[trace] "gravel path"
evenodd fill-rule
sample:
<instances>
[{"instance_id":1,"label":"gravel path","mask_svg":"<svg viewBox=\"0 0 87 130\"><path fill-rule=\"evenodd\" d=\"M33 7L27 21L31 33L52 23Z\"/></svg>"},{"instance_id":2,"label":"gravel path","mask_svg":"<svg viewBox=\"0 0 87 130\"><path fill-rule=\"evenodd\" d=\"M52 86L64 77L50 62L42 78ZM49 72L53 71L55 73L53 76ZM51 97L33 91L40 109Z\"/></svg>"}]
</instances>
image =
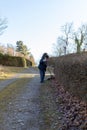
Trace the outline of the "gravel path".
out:
<instances>
[{"instance_id":1,"label":"gravel path","mask_svg":"<svg viewBox=\"0 0 87 130\"><path fill-rule=\"evenodd\" d=\"M7 86L5 85L12 84L12 82L17 81L15 80L22 76L24 76L26 77L26 74L28 79L28 76L32 75L33 77L26 85L25 87L24 85L24 89L23 92L18 95L13 101L9 102L7 111L2 113L2 115L0 111L1 117L3 117L3 122L0 121L0 130L39 130L39 115L40 111L39 102L39 89L41 85L39 82L39 76L38 71L37 71L32 68L30 68L26 70L22 73L17 75L13 78L0 83L0 89L4 88L5 87Z\"/></svg>"}]
</instances>

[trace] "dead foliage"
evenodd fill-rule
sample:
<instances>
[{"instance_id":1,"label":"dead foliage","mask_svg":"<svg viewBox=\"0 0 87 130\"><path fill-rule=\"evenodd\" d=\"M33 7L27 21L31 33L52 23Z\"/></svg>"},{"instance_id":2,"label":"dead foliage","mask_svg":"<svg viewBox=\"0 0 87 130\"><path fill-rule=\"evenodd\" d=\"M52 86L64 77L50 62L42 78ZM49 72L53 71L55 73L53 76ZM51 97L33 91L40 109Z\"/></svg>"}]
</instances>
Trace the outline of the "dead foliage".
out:
<instances>
[{"instance_id":1,"label":"dead foliage","mask_svg":"<svg viewBox=\"0 0 87 130\"><path fill-rule=\"evenodd\" d=\"M67 91L65 91L64 86L62 86L57 82L53 81L52 85L50 86L53 88L54 92L54 98L56 103L58 107L57 107L60 112L63 115L60 117L61 125L61 130L87 130L87 104L86 102L81 100Z\"/></svg>"},{"instance_id":2,"label":"dead foliage","mask_svg":"<svg viewBox=\"0 0 87 130\"><path fill-rule=\"evenodd\" d=\"M71 93L72 94L78 97L83 100L87 101L87 53L82 53L80 54L72 54L64 56L63 56L52 58L49 60L49 64L54 66L54 70L56 81L57 79L59 83L64 86L64 89L70 91Z\"/></svg>"},{"instance_id":3,"label":"dead foliage","mask_svg":"<svg viewBox=\"0 0 87 130\"><path fill-rule=\"evenodd\" d=\"M81 100L64 89L64 86L60 85L59 82L54 79L55 80L46 81L46 83L42 85L40 91L41 95L40 99L41 103L41 115L42 115L41 130L87 130L87 103Z\"/></svg>"}]
</instances>

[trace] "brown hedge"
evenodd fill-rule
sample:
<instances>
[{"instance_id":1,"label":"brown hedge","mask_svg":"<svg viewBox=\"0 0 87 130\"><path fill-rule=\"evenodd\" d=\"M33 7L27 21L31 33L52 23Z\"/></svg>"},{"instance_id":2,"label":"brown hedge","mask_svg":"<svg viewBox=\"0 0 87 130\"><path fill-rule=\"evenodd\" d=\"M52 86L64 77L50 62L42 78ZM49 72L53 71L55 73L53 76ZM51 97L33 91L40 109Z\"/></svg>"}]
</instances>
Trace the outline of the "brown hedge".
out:
<instances>
[{"instance_id":1,"label":"brown hedge","mask_svg":"<svg viewBox=\"0 0 87 130\"><path fill-rule=\"evenodd\" d=\"M55 76L59 83L65 87L65 89L69 91L76 96L77 96L82 99L85 99L87 102L87 53L82 53L80 54L72 54L64 56L63 56L56 58L52 59L54 58L51 58L50 63L51 64L53 64L55 68L54 71L55 69Z\"/></svg>"}]
</instances>

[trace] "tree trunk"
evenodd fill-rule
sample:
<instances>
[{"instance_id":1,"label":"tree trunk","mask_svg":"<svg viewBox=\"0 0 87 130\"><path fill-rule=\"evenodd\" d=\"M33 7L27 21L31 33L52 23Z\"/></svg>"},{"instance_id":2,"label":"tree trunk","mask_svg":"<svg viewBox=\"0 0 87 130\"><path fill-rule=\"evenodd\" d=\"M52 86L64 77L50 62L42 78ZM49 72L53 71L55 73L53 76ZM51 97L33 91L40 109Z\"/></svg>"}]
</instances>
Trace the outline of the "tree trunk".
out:
<instances>
[{"instance_id":1,"label":"tree trunk","mask_svg":"<svg viewBox=\"0 0 87 130\"><path fill-rule=\"evenodd\" d=\"M77 53L80 53L81 51L81 45L79 44L77 44Z\"/></svg>"}]
</instances>

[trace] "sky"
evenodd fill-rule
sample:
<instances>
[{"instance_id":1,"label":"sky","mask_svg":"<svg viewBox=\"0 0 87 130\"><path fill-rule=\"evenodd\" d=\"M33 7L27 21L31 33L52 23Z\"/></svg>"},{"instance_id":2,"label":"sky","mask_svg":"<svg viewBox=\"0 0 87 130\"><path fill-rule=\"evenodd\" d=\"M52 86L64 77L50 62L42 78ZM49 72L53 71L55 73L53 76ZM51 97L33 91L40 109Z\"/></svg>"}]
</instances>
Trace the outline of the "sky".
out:
<instances>
[{"instance_id":1,"label":"sky","mask_svg":"<svg viewBox=\"0 0 87 130\"><path fill-rule=\"evenodd\" d=\"M83 23L87 23L87 0L0 0L0 18L7 18L8 23L8 27L0 37L0 43L3 43L4 45L8 43L14 45L12 46L16 46L16 41L17 41L21 40L30 50L33 55L36 62L39 61L40 58L44 52L46 52L50 55L54 54L53 53L53 43L57 43L57 39L61 32L61 29L60 29L62 25L65 25L65 23L69 23L73 22L75 27L77 27L81 25Z\"/></svg>"}]
</instances>

